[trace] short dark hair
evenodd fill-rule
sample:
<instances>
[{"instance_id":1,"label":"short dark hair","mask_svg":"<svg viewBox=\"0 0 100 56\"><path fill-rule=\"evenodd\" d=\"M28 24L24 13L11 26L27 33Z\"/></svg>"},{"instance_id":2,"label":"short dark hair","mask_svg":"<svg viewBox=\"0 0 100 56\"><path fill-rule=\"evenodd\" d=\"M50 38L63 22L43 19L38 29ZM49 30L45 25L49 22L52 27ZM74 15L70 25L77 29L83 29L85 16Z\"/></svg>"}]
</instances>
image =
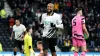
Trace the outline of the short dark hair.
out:
<instances>
[{"instance_id":1,"label":"short dark hair","mask_svg":"<svg viewBox=\"0 0 100 56\"><path fill-rule=\"evenodd\" d=\"M29 31L29 30L33 27L29 25L26 30L28 33Z\"/></svg>"},{"instance_id":2,"label":"short dark hair","mask_svg":"<svg viewBox=\"0 0 100 56\"><path fill-rule=\"evenodd\" d=\"M37 44L42 44L42 41L38 41Z\"/></svg>"},{"instance_id":3,"label":"short dark hair","mask_svg":"<svg viewBox=\"0 0 100 56\"><path fill-rule=\"evenodd\" d=\"M21 20L19 19L15 19L18 20L21 24Z\"/></svg>"},{"instance_id":4,"label":"short dark hair","mask_svg":"<svg viewBox=\"0 0 100 56\"><path fill-rule=\"evenodd\" d=\"M83 9L81 8L76 8L75 11L76 13L81 10Z\"/></svg>"}]
</instances>

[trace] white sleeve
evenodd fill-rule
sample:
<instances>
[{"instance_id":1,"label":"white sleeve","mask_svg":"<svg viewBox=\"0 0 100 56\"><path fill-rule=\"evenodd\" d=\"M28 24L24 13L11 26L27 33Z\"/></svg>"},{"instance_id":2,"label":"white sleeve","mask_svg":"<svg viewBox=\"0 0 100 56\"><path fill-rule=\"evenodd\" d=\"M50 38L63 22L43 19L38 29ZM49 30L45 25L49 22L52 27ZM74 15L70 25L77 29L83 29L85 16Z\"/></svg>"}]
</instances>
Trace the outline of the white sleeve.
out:
<instances>
[{"instance_id":1,"label":"white sleeve","mask_svg":"<svg viewBox=\"0 0 100 56\"><path fill-rule=\"evenodd\" d=\"M26 28L23 24L22 29L23 27L23 31L26 31Z\"/></svg>"},{"instance_id":2,"label":"white sleeve","mask_svg":"<svg viewBox=\"0 0 100 56\"><path fill-rule=\"evenodd\" d=\"M55 16L57 17L56 20L56 27L59 28L63 29L63 26L62 21L60 15Z\"/></svg>"}]
</instances>

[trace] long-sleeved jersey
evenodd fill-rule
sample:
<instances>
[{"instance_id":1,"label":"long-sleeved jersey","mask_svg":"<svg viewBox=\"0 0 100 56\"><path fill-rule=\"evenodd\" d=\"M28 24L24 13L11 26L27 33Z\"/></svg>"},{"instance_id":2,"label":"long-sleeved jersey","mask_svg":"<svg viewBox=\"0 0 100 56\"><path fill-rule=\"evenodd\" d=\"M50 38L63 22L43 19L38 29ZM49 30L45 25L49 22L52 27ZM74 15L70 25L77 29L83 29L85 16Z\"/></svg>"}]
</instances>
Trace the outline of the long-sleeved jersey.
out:
<instances>
[{"instance_id":1,"label":"long-sleeved jersey","mask_svg":"<svg viewBox=\"0 0 100 56\"><path fill-rule=\"evenodd\" d=\"M42 34L43 37L52 38L52 36L56 33L56 29L51 27L50 24L52 23L56 25L56 28L62 28L63 30L63 26L62 21L60 15L59 15L56 13L55 12L52 16L48 16L47 13L45 13L42 15L42 19L41 24L44 24L43 35Z\"/></svg>"}]
</instances>

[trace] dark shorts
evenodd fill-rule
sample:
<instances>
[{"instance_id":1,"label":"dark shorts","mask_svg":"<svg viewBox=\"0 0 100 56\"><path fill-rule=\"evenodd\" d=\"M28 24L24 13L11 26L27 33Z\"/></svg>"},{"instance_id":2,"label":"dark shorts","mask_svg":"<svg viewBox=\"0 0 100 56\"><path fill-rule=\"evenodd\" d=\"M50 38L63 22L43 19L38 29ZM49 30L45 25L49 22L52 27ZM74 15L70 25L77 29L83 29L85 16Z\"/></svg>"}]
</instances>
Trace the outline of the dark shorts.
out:
<instances>
[{"instance_id":1,"label":"dark shorts","mask_svg":"<svg viewBox=\"0 0 100 56\"><path fill-rule=\"evenodd\" d=\"M55 47L57 43L57 38L43 38L43 46L44 50L48 50L48 48L49 48L51 52L56 52L55 49Z\"/></svg>"},{"instance_id":2,"label":"dark shorts","mask_svg":"<svg viewBox=\"0 0 100 56\"><path fill-rule=\"evenodd\" d=\"M14 40L14 48L17 47L21 50L23 50L22 45L24 45L24 41L16 40Z\"/></svg>"}]
</instances>

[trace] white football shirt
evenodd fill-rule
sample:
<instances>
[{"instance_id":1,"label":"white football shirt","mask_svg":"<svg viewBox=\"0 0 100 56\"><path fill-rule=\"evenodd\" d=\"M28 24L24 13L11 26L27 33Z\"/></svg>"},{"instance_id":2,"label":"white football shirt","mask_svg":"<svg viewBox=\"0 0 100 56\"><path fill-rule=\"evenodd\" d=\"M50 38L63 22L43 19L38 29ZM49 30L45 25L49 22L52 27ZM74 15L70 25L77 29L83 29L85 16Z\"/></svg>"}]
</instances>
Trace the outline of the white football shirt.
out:
<instances>
[{"instance_id":1,"label":"white football shirt","mask_svg":"<svg viewBox=\"0 0 100 56\"><path fill-rule=\"evenodd\" d=\"M43 35L41 36L45 37L48 33L49 30L53 28L50 26L50 23L54 23L55 24L57 28L63 28L62 20L61 19L60 15L59 15L56 13L55 12L52 16L48 16L47 13L45 13L42 15L42 19L41 24L45 24L44 25Z\"/></svg>"},{"instance_id":2,"label":"white football shirt","mask_svg":"<svg viewBox=\"0 0 100 56\"><path fill-rule=\"evenodd\" d=\"M20 37L19 37L25 30L26 32L26 29L24 25L23 24L19 24L21 25L19 26L14 25L13 27L13 31L15 35L15 39L18 40L20 40Z\"/></svg>"}]
</instances>

